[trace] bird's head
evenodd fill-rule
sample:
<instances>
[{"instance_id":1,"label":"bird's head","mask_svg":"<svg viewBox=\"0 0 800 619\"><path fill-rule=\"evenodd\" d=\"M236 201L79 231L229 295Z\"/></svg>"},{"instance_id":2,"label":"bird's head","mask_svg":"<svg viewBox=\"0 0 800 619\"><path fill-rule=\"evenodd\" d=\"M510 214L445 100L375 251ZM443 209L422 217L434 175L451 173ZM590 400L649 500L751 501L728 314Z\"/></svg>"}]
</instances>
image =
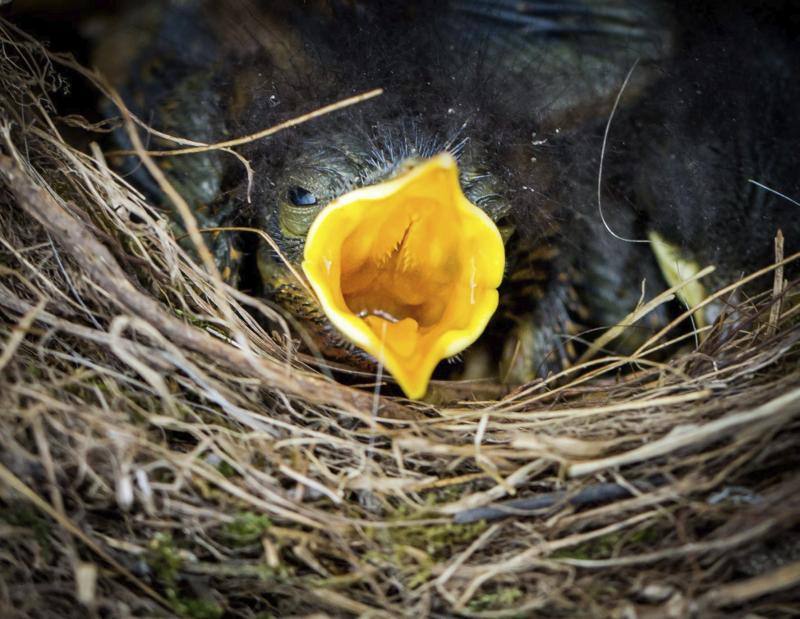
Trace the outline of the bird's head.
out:
<instances>
[{"instance_id":1,"label":"bird's head","mask_svg":"<svg viewBox=\"0 0 800 619\"><path fill-rule=\"evenodd\" d=\"M302 151L284 165L275 182L272 205L263 210L266 225L284 252L283 260L265 248L258 260L262 277L274 296L294 313L306 319L325 352L351 350L355 356L365 353L385 366L409 398L422 398L437 363L464 350L480 336L496 308L505 262L504 241L496 223L508 209L495 178L480 171L469 155L470 148L463 139L423 139L419 127L403 127L391 132L383 128L380 135L349 131L326 134L324 141L304 140ZM306 289L291 275L284 259L308 281Z\"/></svg>"}]
</instances>

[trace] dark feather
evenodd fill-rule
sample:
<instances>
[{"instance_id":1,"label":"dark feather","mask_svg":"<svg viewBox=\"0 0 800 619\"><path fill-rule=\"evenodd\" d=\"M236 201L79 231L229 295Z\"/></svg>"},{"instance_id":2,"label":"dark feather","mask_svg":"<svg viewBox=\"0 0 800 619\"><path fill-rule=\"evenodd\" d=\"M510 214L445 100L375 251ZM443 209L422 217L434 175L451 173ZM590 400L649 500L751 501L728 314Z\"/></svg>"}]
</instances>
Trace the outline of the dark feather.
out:
<instances>
[{"instance_id":1,"label":"dark feather","mask_svg":"<svg viewBox=\"0 0 800 619\"><path fill-rule=\"evenodd\" d=\"M770 262L772 236L782 227L790 252L798 248L800 208L747 181L752 178L800 200L797 147L800 130L796 117L798 52L795 33L780 19L788 7L733 10L726 3L702 2L690 11L660 1L582 0L543 1L477 0L382 2L327 0L261 2L240 0L229 2L154 3L123 23L140 34L123 88L138 114L161 130L207 142L248 134L376 86L386 90L382 96L241 148L256 172L249 203L244 172L237 159L218 152L171 160L169 174L209 221L222 212L267 230L295 263L303 256L302 211L287 225L286 205L300 188L307 197L309 218L338 194L391 177L408 158L424 158L446 149L459 159L465 193L500 225L516 231L509 242L509 273L502 291L503 305L486 338L495 352L526 339L532 352L515 379L557 368L571 356L563 344L572 319L589 328L615 323L634 308L646 278L646 299L665 287L647 245L622 242L610 234L597 213L597 175L605 124L627 72L637 63L610 131L602 190L609 227L623 237L641 239L656 229L701 263L720 265L718 283ZM299 307L333 347L336 341L324 318L303 302L270 250L262 248L264 280L276 298ZM536 256L547 246L556 248L542 264ZM663 308L649 329L667 321Z\"/></svg>"}]
</instances>

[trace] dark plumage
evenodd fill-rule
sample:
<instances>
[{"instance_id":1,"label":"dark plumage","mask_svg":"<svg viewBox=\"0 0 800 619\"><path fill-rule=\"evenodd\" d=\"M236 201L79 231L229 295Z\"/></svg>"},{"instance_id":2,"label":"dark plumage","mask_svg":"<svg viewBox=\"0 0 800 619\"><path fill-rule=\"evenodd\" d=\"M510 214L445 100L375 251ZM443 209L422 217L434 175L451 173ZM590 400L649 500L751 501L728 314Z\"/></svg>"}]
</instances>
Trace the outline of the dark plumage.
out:
<instances>
[{"instance_id":1,"label":"dark plumage","mask_svg":"<svg viewBox=\"0 0 800 619\"><path fill-rule=\"evenodd\" d=\"M138 32L121 86L139 114L159 129L206 142L247 134L320 106L375 87L385 88L383 96L242 148L256 171L249 202L244 171L235 159L220 152L170 159L168 173L208 223L245 224L267 229L293 263L300 264L305 235L316 214L329 201L353 189L389 179L410 163L447 150L459 159L463 192L507 233L508 266L499 311L482 345L507 381L521 381L560 367L574 355L566 341L569 330L613 324L628 314L639 300L643 278L650 298L665 286L648 245L622 242L608 234L597 212L596 181L604 125L627 71L638 61L612 129L603 188L607 222L619 236L642 239L654 229L699 263L719 263L719 282L769 261L775 228L783 227L788 249L797 248L800 208L746 183L749 177L800 198L795 150L799 126L790 111L798 93L789 68L797 65L795 51L770 16L742 14L722 22L711 6L690 14L672 15L666 2L526 2L468 0L445 2L240 2L220 4L196 2L147 6L123 22L123 30ZM258 249L263 292L306 320L328 354L358 359L269 248ZM666 320L663 308L644 327L654 328ZM221 237L217 243L227 247L233 237Z\"/></svg>"},{"instance_id":2,"label":"dark plumage","mask_svg":"<svg viewBox=\"0 0 800 619\"><path fill-rule=\"evenodd\" d=\"M779 13L766 2L760 10L714 6L691 12L683 18L693 22L685 26L677 57L668 67L668 74L634 107L624 113L618 126L623 150L613 163L612 175L618 173L617 184L647 217L648 223L700 263L717 265L716 282L722 284L774 260L773 240L779 228L786 236L786 255L800 249L800 206L749 181L755 181L800 200L800 124L796 112L799 91L797 75L800 59L797 31L786 31L792 25L783 21L790 12Z\"/></svg>"}]
</instances>

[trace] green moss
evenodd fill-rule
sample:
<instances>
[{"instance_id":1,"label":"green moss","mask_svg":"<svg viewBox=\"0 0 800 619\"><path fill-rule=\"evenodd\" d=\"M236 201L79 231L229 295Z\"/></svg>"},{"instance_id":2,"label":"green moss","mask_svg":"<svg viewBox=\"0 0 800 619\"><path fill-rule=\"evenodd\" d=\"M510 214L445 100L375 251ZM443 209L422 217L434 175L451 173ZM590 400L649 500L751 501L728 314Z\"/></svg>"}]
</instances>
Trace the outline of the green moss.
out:
<instances>
[{"instance_id":1,"label":"green moss","mask_svg":"<svg viewBox=\"0 0 800 619\"><path fill-rule=\"evenodd\" d=\"M476 523L464 524L455 524L429 525L402 527L394 527L387 529L390 540L393 546L409 546L423 551L435 559L445 558L453 552L454 548L470 543L484 531L487 526L483 520Z\"/></svg>"},{"instance_id":2,"label":"green moss","mask_svg":"<svg viewBox=\"0 0 800 619\"><path fill-rule=\"evenodd\" d=\"M376 542L376 546L364 553L363 557L369 563L398 570L402 573L403 584L411 590L429 581L436 562L447 559L469 544L487 528L486 522L481 522L467 524L415 525L368 529L370 537ZM403 506L396 511L393 520L402 522L410 508ZM419 511L415 511L414 516L419 518Z\"/></svg>"},{"instance_id":3,"label":"green moss","mask_svg":"<svg viewBox=\"0 0 800 619\"><path fill-rule=\"evenodd\" d=\"M178 549L170 535L166 533L157 533L153 538L148 545L148 551L146 557L147 563L154 572L163 585L169 588L174 588L177 576L182 564L182 560Z\"/></svg>"},{"instance_id":4,"label":"green moss","mask_svg":"<svg viewBox=\"0 0 800 619\"><path fill-rule=\"evenodd\" d=\"M236 476L237 473L233 466L229 464L226 460L221 460L217 466L217 470L226 478L230 478Z\"/></svg>"},{"instance_id":5,"label":"green moss","mask_svg":"<svg viewBox=\"0 0 800 619\"><path fill-rule=\"evenodd\" d=\"M163 533L157 533L149 543L146 557L148 565L151 567L164 591L165 596L171 604L175 613L181 616L197 619L219 619L224 613L224 609L211 599L185 597L180 594L177 582L183 563L180 552L171 535Z\"/></svg>"},{"instance_id":6,"label":"green moss","mask_svg":"<svg viewBox=\"0 0 800 619\"><path fill-rule=\"evenodd\" d=\"M293 568L283 563L274 568L269 566L266 562L230 563L208 563L198 562L192 565L195 570L217 578L256 578L265 582L289 582L294 574Z\"/></svg>"},{"instance_id":7,"label":"green moss","mask_svg":"<svg viewBox=\"0 0 800 619\"><path fill-rule=\"evenodd\" d=\"M408 551L408 547L402 546L395 546L393 565L397 566L401 566L405 567L406 577L405 581L406 585L409 589L414 589L425 583L430 579L434 562L427 557L420 557L418 553L412 553Z\"/></svg>"},{"instance_id":8,"label":"green moss","mask_svg":"<svg viewBox=\"0 0 800 619\"><path fill-rule=\"evenodd\" d=\"M552 554L552 558L587 559L595 559L608 558L611 554L616 544L620 538L619 534L612 534L571 547L558 550Z\"/></svg>"},{"instance_id":9,"label":"green moss","mask_svg":"<svg viewBox=\"0 0 800 619\"><path fill-rule=\"evenodd\" d=\"M466 607L473 612L507 609L514 606L523 595L523 593L519 588L513 587L503 587L491 592L475 596Z\"/></svg>"},{"instance_id":10,"label":"green moss","mask_svg":"<svg viewBox=\"0 0 800 619\"><path fill-rule=\"evenodd\" d=\"M245 511L237 515L232 522L225 524L223 528L224 535L235 545L244 546L258 542L271 525L271 522L268 517L262 514L257 514L253 512Z\"/></svg>"},{"instance_id":11,"label":"green moss","mask_svg":"<svg viewBox=\"0 0 800 619\"><path fill-rule=\"evenodd\" d=\"M224 614L224 609L212 600L204 599L178 598L171 599L175 609L178 614L196 619L219 619Z\"/></svg>"},{"instance_id":12,"label":"green moss","mask_svg":"<svg viewBox=\"0 0 800 619\"><path fill-rule=\"evenodd\" d=\"M486 529L485 521L468 524L427 525L403 527L394 527L376 532L378 541L383 548L381 550L368 552L365 558L374 564L391 566L401 571L405 585L411 589L417 588L430 580L434 564L451 556L470 543Z\"/></svg>"},{"instance_id":13,"label":"green moss","mask_svg":"<svg viewBox=\"0 0 800 619\"><path fill-rule=\"evenodd\" d=\"M663 532L655 527L646 527L632 532L619 532L608 534L575 546L559 550L552 554L552 558L589 559L604 559L610 557L619 544L623 543L627 546L645 546L652 549L663 537Z\"/></svg>"},{"instance_id":14,"label":"green moss","mask_svg":"<svg viewBox=\"0 0 800 619\"><path fill-rule=\"evenodd\" d=\"M628 535L626 539L629 544L644 545L651 549L664 540L665 534L664 530L653 526L647 526L639 529Z\"/></svg>"}]
</instances>

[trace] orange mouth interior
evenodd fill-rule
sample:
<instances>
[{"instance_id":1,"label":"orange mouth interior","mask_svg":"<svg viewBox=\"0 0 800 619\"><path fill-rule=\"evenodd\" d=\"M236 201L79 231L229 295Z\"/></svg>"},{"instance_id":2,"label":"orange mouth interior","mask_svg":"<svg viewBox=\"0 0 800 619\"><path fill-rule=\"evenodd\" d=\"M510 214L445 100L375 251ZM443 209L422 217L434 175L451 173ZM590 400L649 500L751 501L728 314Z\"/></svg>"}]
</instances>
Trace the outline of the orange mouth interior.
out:
<instances>
[{"instance_id":1,"label":"orange mouth interior","mask_svg":"<svg viewBox=\"0 0 800 619\"><path fill-rule=\"evenodd\" d=\"M316 218L307 236L303 269L329 319L348 339L383 363L410 399L424 396L436 363L465 349L481 334L498 304L498 288L504 269L504 247L499 232L490 218L463 195L459 184L456 162L449 154L441 154L384 183L352 191L328 205Z\"/></svg>"}]
</instances>

